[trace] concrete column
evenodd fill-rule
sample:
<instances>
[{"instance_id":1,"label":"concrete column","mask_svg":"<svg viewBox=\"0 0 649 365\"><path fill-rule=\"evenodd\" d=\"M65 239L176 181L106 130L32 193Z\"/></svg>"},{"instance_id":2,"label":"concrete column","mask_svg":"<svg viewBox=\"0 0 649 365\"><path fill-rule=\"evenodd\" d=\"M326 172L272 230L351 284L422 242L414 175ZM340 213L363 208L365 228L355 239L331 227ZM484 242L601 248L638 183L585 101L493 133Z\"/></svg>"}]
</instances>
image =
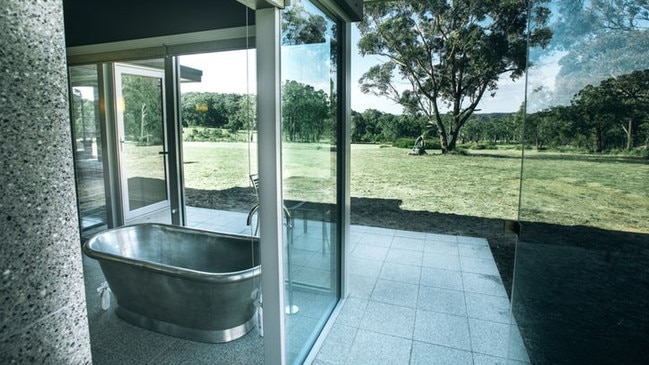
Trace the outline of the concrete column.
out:
<instances>
[{"instance_id":1,"label":"concrete column","mask_svg":"<svg viewBox=\"0 0 649 365\"><path fill-rule=\"evenodd\" d=\"M91 359L79 237L70 128L62 1L46 1L0 0L0 128L0 364L90 364Z\"/></svg>"}]
</instances>

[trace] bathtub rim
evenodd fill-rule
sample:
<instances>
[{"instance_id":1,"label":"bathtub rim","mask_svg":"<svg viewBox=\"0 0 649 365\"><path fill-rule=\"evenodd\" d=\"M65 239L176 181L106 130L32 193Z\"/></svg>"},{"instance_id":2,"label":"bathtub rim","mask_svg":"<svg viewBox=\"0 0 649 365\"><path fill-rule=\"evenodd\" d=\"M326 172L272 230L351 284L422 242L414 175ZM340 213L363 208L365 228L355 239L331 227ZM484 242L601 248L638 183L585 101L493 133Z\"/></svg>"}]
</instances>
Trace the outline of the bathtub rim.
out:
<instances>
[{"instance_id":1,"label":"bathtub rim","mask_svg":"<svg viewBox=\"0 0 649 365\"><path fill-rule=\"evenodd\" d=\"M253 267L239 271L225 272L209 272L181 267L174 266L151 261L132 258L102 251L92 247L94 243L98 241L102 235L110 232L122 230L132 229L145 226L150 227L161 227L162 229L176 231L187 231L214 236L244 240L259 243L259 237L245 235L210 231L187 227L158 223L138 223L112 228L98 233L82 244L82 250L84 254L93 259L98 260L101 264L101 260L123 264L153 271L161 274L190 279L196 281L201 281L213 283L233 283L257 277L261 274L261 265L259 264Z\"/></svg>"}]
</instances>

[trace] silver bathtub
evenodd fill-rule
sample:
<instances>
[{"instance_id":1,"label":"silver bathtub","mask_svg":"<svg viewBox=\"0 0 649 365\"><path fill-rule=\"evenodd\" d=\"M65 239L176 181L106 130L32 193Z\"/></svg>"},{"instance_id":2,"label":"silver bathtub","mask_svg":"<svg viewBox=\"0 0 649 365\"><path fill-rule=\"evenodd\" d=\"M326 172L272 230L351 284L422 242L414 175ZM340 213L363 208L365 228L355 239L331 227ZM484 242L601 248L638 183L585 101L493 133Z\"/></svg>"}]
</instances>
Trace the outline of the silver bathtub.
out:
<instances>
[{"instance_id":1,"label":"silver bathtub","mask_svg":"<svg viewBox=\"0 0 649 365\"><path fill-rule=\"evenodd\" d=\"M259 286L259 242L257 238L210 232L163 224L140 224L112 229L99 234L83 244L83 252L90 257L98 260L105 277L118 303L116 314L128 322L155 331L178 337L197 341L215 343L232 341L244 335L256 324L254 300Z\"/></svg>"}]
</instances>

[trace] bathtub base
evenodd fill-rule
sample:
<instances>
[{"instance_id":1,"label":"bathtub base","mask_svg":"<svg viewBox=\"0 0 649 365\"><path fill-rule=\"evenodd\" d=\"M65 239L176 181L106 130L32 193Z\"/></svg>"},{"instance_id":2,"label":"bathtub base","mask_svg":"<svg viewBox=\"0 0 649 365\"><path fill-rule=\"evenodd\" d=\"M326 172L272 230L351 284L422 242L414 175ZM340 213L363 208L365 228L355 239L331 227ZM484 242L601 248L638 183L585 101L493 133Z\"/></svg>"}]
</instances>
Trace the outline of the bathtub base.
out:
<instances>
[{"instance_id":1,"label":"bathtub base","mask_svg":"<svg viewBox=\"0 0 649 365\"><path fill-rule=\"evenodd\" d=\"M137 326L157 332L176 337L194 341L210 343L224 343L233 341L247 334L256 324L256 316L254 315L246 322L235 327L223 330L206 330L190 328L150 318L121 307L118 305L116 309L117 316L126 321Z\"/></svg>"}]
</instances>

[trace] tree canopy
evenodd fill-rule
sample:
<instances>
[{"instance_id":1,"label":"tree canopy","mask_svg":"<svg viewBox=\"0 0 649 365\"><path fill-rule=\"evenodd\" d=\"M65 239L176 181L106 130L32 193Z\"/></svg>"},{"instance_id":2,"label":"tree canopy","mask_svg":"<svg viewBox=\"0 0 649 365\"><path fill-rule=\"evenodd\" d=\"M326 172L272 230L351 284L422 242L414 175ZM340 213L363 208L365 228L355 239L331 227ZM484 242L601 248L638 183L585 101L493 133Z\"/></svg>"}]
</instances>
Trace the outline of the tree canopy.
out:
<instances>
[{"instance_id":1,"label":"tree canopy","mask_svg":"<svg viewBox=\"0 0 649 365\"><path fill-rule=\"evenodd\" d=\"M159 79L125 74L122 77L122 93L128 97L124 97L124 124L126 141L134 141L139 144L154 145L163 143L162 119L163 115L161 94L162 96L162 86Z\"/></svg>"},{"instance_id":2,"label":"tree canopy","mask_svg":"<svg viewBox=\"0 0 649 365\"><path fill-rule=\"evenodd\" d=\"M410 113L424 115L436 126L443 152L454 151L460 130L467 122L485 94L494 95L498 87L497 82L502 74L508 74L513 79L520 78L527 65L527 41L533 46L546 46L552 35L546 25L550 10L538 5L529 20L528 0L496 1L458 0L450 1L441 0L435 1L401 0L396 1L371 3L366 6L364 18L359 25L360 34L359 49L362 55L378 55L385 58L387 62L371 67L360 80L362 92L387 97L400 104ZM408 89L402 90L397 86L400 79L407 80ZM444 110L448 110L449 118L443 118ZM531 25L528 32L528 19Z\"/></svg>"},{"instance_id":3,"label":"tree canopy","mask_svg":"<svg viewBox=\"0 0 649 365\"><path fill-rule=\"evenodd\" d=\"M551 102L555 104L567 104L571 96L589 84L596 83L611 77L649 68L649 0L558 0L558 14L553 24L556 34L551 46L555 49L567 52L560 62L561 69L556 80L556 87Z\"/></svg>"},{"instance_id":4,"label":"tree canopy","mask_svg":"<svg viewBox=\"0 0 649 365\"><path fill-rule=\"evenodd\" d=\"M282 13L282 45L292 45L318 43L322 43L326 42L327 22L323 16L316 14L312 14L307 11L301 3L297 3L292 6L286 8Z\"/></svg>"},{"instance_id":5,"label":"tree canopy","mask_svg":"<svg viewBox=\"0 0 649 365\"><path fill-rule=\"evenodd\" d=\"M638 71L604 80L598 86L588 85L577 94L573 100L573 108L587 128L593 131L595 138L595 152L601 152L604 148L604 136L610 130L619 127L624 131L626 142L625 148L629 150L635 147L635 141L639 126L649 122L649 70Z\"/></svg>"},{"instance_id":6,"label":"tree canopy","mask_svg":"<svg viewBox=\"0 0 649 365\"><path fill-rule=\"evenodd\" d=\"M240 106L239 102L242 97L240 94L225 94L206 92L190 92L182 95L181 109L184 125L190 126L216 127L221 128L228 124Z\"/></svg>"},{"instance_id":7,"label":"tree canopy","mask_svg":"<svg viewBox=\"0 0 649 365\"><path fill-rule=\"evenodd\" d=\"M312 86L289 80L282 87L282 122L284 134L289 141L294 142L316 142L323 138L325 131L330 130L327 126L327 122L332 123L329 106L329 99L326 93L321 90L317 90Z\"/></svg>"}]
</instances>

